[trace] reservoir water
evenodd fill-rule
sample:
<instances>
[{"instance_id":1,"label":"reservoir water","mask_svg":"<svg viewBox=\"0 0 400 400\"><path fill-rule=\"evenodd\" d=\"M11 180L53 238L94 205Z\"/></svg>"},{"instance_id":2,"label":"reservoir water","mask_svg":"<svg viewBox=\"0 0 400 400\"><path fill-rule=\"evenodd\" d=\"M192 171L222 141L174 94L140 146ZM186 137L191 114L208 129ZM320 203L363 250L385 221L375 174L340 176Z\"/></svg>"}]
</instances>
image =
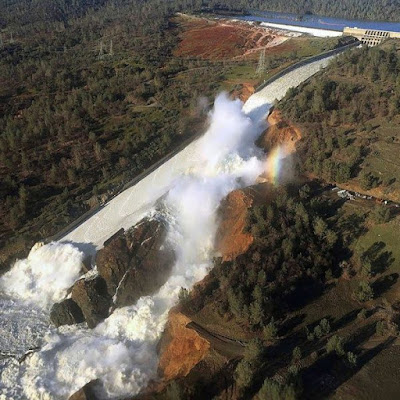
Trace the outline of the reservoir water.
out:
<instances>
[{"instance_id":1,"label":"reservoir water","mask_svg":"<svg viewBox=\"0 0 400 400\"><path fill-rule=\"evenodd\" d=\"M383 30L400 32L400 22L369 21L355 20L320 16L316 15L300 15L288 13L254 11L251 14L243 16L232 16L232 18L247 21L253 21L287 25L304 27L318 29L324 29L336 31L341 31L346 27L355 27L365 29Z\"/></svg>"}]
</instances>

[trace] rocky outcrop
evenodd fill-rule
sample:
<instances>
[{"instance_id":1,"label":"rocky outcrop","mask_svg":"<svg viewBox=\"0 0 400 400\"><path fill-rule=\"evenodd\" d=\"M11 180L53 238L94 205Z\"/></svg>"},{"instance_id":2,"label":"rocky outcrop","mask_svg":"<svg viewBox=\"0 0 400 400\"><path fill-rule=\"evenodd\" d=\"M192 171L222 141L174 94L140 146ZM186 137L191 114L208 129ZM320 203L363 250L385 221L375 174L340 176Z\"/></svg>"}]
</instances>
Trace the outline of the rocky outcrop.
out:
<instances>
[{"instance_id":1,"label":"rocky outcrop","mask_svg":"<svg viewBox=\"0 0 400 400\"><path fill-rule=\"evenodd\" d=\"M96 400L99 398L95 396L94 386L97 382L97 380L95 380L88 383L83 387L75 393L69 397L69 400Z\"/></svg>"},{"instance_id":2,"label":"rocky outcrop","mask_svg":"<svg viewBox=\"0 0 400 400\"><path fill-rule=\"evenodd\" d=\"M253 198L246 190L235 190L229 194L222 202L220 206L219 213L220 221L216 236L216 250L222 257L224 261L232 260L241 254L247 251L253 241L252 235L246 230L247 210L253 203Z\"/></svg>"},{"instance_id":3,"label":"rocky outcrop","mask_svg":"<svg viewBox=\"0 0 400 400\"><path fill-rule=\"evenodd\" d=\"M152 294L166 282L174 261L174 253L165 243L166 229L162 221L145 219L126 233L122 230L105 243L105 247L98 252L96 260L98 275L85 278L76 282L71 289L71 298L54 305L51 312L51 320L57 326L85 321L91 329L108 316L114 308L121 307L134 304L140 297Z\"/></svg>"},{"instance_id":4,"label":"rocky outcrop","mask_svg":"<svg viewBox=\"0 0 400 400\"><path fill-rule=\"evenodd\" d=\"M242 102L246 102L251 95L255 93L255 87L251 83L247 83L245 82L236 86L232 92L231 93L232 98L239 98Z\"/></svg>"},{"instance_id":5,"label":"rocky outcrop","mask_svg":"<svg viewBox=\"0 0 400 400\"><path fill-rule=\"evenodd\" d=\"M111 297L108 295L106 283L102 277L98 276L87 280L83 278L75 283L72 289L72 298L80 308L87 323L90 328L94 327L109 315L110 307L112 303Z\"/></svg>"},{"instance_id":6,"label":"rocky outcrop","mask_svg":"<svg viewBox=\"0 0 400 400\"><path fill-rule=\"evenodd\" d=\"M116 291L119 284L125 273L129 269L130 257L130 250L124 234L114 239L106 246L97 253L96 262L99 273L102 276L106 283L108 293L112 296Z\"/></svg>"},{"instance_id":7,"label":"rocky outcrop","mask_svg":"<svg viewBox=\"0 0 400 400\"><path fill-rule=\"evenodd\" d=\"M210 348L210 343L199 335L196 331L186 327L192 321L181 313L175 310L171 310L169 314L169 318L159 345L159 351L160 355L159 364L159 372L165 382L179 377L186 376L192 369L196 365L207 356Z\"/></svg>"},{"instance_id":8,"label":"rocky outcrop","mask_svg":"<svg viewBox=\"0 0 400 400\"><path fill-rule=\"evenodd\" d=\"M256 143L268 152L280 145L285 147L286 154L292 154L296 152L296 144L301 138L301 132L297 127L284 119L279 111L275 110L269 115L268 119L269 127Z\"/></svg>"},{"instance_id":9,"label":"rocky outcrop","mask_svg":"<svg viewBox=\"0 0 400 400\"><path fill-rule=\"evenodd\" d=\"M50 312L50 319L53 324L57 327L64 325L70 325L80 323L85 321L82 311L78 305L75 301L69 298L70 299L66 299L59 303L55 303L52 308Z\"/></svg>"},{"instance_id":10,"label":"rocky outcrop","mask_svg":"<svg viewBox=\"0 0 400 400\"><path fill-rule=\"evenodd\" d=\"M124 235L117 237L98 253L96 263L100 275L105 280L109 295L113 297L114 304L118 307L134 304L140 297L151 294L165 283L170 273L174 260L173 251L165 245L166 229L162 222L155 220L146 220Z\"/></svg>"}]
</instances>

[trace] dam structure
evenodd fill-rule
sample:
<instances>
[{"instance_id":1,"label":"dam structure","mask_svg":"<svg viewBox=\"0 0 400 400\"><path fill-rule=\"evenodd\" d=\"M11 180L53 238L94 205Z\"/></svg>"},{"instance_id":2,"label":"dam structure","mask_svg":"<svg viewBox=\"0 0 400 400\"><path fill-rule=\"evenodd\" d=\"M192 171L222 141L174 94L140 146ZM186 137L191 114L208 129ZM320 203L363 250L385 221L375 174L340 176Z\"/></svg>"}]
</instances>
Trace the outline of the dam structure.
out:
<instances>
[{"instance_id":1,"label":"dam structure","mask_svg":"<svg viewBox=\"0 0 400 400\"><path fill-rule=\"evenodd\" d=\"M375 46L380 44L386 39L394 38L396 39L400 39L400 32L377 30L354 28L346 27L343 31L343 35L348 36L352 36L356 38L363 44L370 46Z\"/></svg>"}]
</instances>

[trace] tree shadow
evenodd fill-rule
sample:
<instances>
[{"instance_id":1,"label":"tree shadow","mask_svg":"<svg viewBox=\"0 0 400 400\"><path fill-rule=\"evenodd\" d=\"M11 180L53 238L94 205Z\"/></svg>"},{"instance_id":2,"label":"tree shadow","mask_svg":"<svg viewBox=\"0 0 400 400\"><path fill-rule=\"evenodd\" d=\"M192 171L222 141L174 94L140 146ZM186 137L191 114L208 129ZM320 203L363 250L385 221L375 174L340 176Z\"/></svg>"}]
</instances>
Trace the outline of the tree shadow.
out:
<instances>
[{"instance_id":1,"label":"tree shadow","mask_svg":"<svg viewBox=\"0 0 400 400\"><path fill-rule=\"evenodd\" d=\"M359 355L355 366L351 366L348 362L340 358L335 354L331 353L320 359L303 372L303 379L305 399L312 400L326 399L340 387L345 382L358 372L364 366L375 357L394 342L395 337L390 337L385 341Z\"/></svg>"},{"instance_id":2,"label":"tree shadow","mask_svg":"<svg viewBox=\"0 0 400 400\"><path fill-rule=\"evenodd\" d=\"M374 264L374 272L377 273L382 273L386 271L393 263L395 260L393 256L392 255L393 253L389 251L384 251L375 259Z\"/></svg>"},{"instance_id":3,"label":"tree shadow","mask_svg":"<svg viewBox=\"0 0 400 400\"><path fill-rule=\"evenodd\" d=\"M295 315L289 318L282 323L279 330L279 336L284 336L288 335L291 331L303 322L306 316L307 315L303 313L301 314Z\"/></svg>"},{"instance_id":4,"label":"tree shadow","mask_svg":"<svg viewBox=\"0 0 400 400\"><path fill-rule=\"evenodd\" d=\"M362 169L361 166L365 159L371 152L371 151L368 147L364 146L363 145L360 156L355 164L353 165L352 170L352 177L355 177L359 175Z\"/></svg>"},{"instance_id":5,"label":"tree shadow","mask_svg":"<svg viewBox=\"0 0 400 400\"><path fill-rule=\"evenodd\" d=\"M346 347L351 348L349 349L354 349L361 345L363 343L370 339L375 333L376 331L376 325L375 323L371 323L369 324L364 326L359 329L353 334L349 337L347 339L346 343Z\"/></svg>"},{"instance_id":6,"label":"tree shadow","mask_svg":"<svg viewBox=\"0 0 400 400\"><path fill-rule=\"evenodd\" d=\"M339 221L339 225L340 231L349 232L351 238L351 242L353 242L367 232L367 228L364 225L365 219L365 215L360 215L353 213Z\"/></svg>"},{"instance_id":7,"label":"tree shadow","mask_svg":"<svg viewBox=\"0 0 400 400\"><path fill-rule=\"evenodd\" d=\"M370 264L372 274L374 275L385 272L391 265L395 260L390 251L383 251L387 244L381 241L379 241L374 243L361 255L361 259L362 263L366 264L366 263Z\"/></svg>"},{"instance_id":8,"label":"tree shadow","mask_svg":"<svg viewBox=\"0 0 400 400\"><path fill-rule=\"evenodd\" d=\"M342 328L347 325L351 322L354 321L361 310L359 307L358 309L351 311L348 313L344 315L335 321L333 323L333 330L335 331Z\"/></svg>"},{"instance_id":9,"label":"tree shadow","mask_svg":"<svg viewBox=\"0 0 400 400\"><path fill-rule=\"evenodd\" d=\"M372 285L373 290L376 297L380 296L388 290L397 282L399 275L398 273L394 273L389 275L383 276L377 279Z\"/></svg>"},{"instance_id":10,"label":"tree shadow","mask_svg":"<svg viewBox=\"0 0 400 400\"><path fill-rule=\"evenodd\" d=\"M226 363L225 367L214 371L209 371L207 375L212 374L211 382L205 377L196 381L192 391L193 396L189 397L194 400L212 399L224 392L229 396L229 394L233 395L235 391L234 372L239 361L237 358ZM205 375L204 367L201 362L196 366L195 366L188 376L189 381L192 375L194 376L198 375L202 376Z\"/></svg>"}]
</instances>

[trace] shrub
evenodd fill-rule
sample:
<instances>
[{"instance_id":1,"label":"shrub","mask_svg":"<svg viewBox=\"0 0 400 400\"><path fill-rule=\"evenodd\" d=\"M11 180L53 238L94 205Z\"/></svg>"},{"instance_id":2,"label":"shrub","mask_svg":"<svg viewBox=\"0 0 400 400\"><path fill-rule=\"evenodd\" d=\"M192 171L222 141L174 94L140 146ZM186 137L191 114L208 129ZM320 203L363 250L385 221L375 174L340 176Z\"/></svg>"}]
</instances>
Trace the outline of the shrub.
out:
<instances>
[{"instance_id":1,"label":"shrub","mask_svg":"<svg viewBox=\"0 0 400 400\"><path fill-rule=\"evenodd\" d=\"M391 217L391 213L390 208L384 205L379 205L374 208L374 209L371 214L373 221L378 224L388 223Z\"/></svg>"},{"instance_id":2,"label":"shrub","mask_svg":"<svg viewBox=\"0 0 400 400\"><path fill-rule=\"evenodd\" d=\"M239 390L243 390L249 387L262 362L263 352L264 349L262 343L259 339L254 339L249 342L245 349L244 353L244 357L239 363L236 368L235 373L235 379L238 386Z\"/></svg>"},{"instance_id":3,"label":"shrub","mask_svg":"<svg viewBox=\"0 0 400 400\"><path fill-rule=\"evenodd\" d=\"M318 324L314 329L314 336L318 338L319 340L323 335L322 330L320 326Z\"/></svg>"},{"instance_id":4,"label":"shrub","mask_svg":"<svg viewBox=\"0 0 400 400\"><path fill-rule=\"evenodd\" d=\"M327 341L326 349L328 353L337 352L335 353L339 356L343 356L345 353L343 345L343 338L337 335L335 335L330 338L328 342Z\"/></svg>"},{"instance_id":5,"label":"shrub","mask_svg":"<svg viewBox=\"0 0 400 400\"><path fill-rule=\"evenodd\" d=\"M189 298L189 292L186 288L182 287L181 288L178 295L179 301L184 302Z\"/></svg>"},{"instance_id":6,"label":"shrub","mask_svg":"<svg viewBox=\"0 0 400 400\"><path fill-rule=\"evenodd\" d=\"M361 320L365 320L367 316L367 313L366 309L362 309L357 315L357 318Z\"/></svg>"},{"instance_id":7,"label":"shrub","mask_svg":"<svg viewBox=\"0 0 400 400\"><path fill-rule=\"evenodd\" d=\"M166 398L170 400L180 400L184 399L182 388L174 381L169 384L166 391Z\"/></svg>"},{"instance_id":8,"label":"shrub","mask_svg":"<svg viewBox=\"0 0 400 400\"><path fill-rule=\"evenodd\" d=\"M376 334L380 336L384 336L386 331L386 329L384 321L378 321L376 324Z\"/></svg>"},{"instance_id":9,"label":"shrub","mask_svg":"<svg viewBox=\"0 0 400 400\"><path fill-rule=\"evenodd\" d=\"M293 354L293 360L296 361L300 361L302 357L302 355L300 347L299 348L298 346L294 348L293 352L292 356Z\"/></svg>"},{"instance_id":10,"label":"shrub","mask_svg":"<svg viewBox=\"0 0 400 400\"><path fill-rule=\"evenodd\" d=\"M263 329L263 333L266 340L272 340L276 338L277 336L278 330L276 326L276 324L273 318L271 318L271 320Z\"/></svg>"},{"instance_id":11,"label":"shrub","mask_svg":"<svg viewBox=\"0 0 400 400\"><path fill-rule=\"evenodd\" d=\"M361 181L360 183L363 190L369 190L379 186L379 178L374 176L372 173L368 172L363 172L361 175Z\"/></svg>"},{"instance_id":12,"label":"shrub","mask_svg":"<svg viewBox=\"0 0 400 400\"><path fill-rule=\"evenodd\" d=\"M250 386L251 382L253 378L253 369L250 363L247 361L243 359L238 364L235 371L235 381L240 391Z\"/></svg>"},{"instance_id":13,"label":"shrub","mask_svg":"<svg viewBox=\"0 0 400 400\"><path fill-rule=\"evenodd\" d=\"M268 378L264 381L263 385L257 395L257 398L260 400L268 399L269 400L296 400L297 398L296 391L292 385L284 385L277 382Z\"/></svg>"},{"instance_id":14,"label":"shrub","mask_svg":"<svg viewBox=\"0 0 400 400\"><path fill-rule=\"evenodd\" d=\"M373 299L374 295L373 290L369 282L365 281L361 281L358 287L355 291L355 295L358 300L362 302L365 302Z\"/></svg>"},{"instance_id":15,"label":"shrub","mask_svg":"<svg viewBox=\"0 0 400 400\"><path fill-rule=\"evenodd\" d=\"M324 335L325 335L329 334L331 329L330 324L328 319L325 318L321 320L320 325L322 331Z\"/></svg>"},{"instance_id":16,"label":"shrub","mask_svg":"<svg viewBox=\"0 0 400 400\"><path fill-rule=\"evenodd\" d=\"M357 356L352 352L347 352L347 359L349 363L353 366L356 366L357 362Z\"/></svg>"}]
</instances>

